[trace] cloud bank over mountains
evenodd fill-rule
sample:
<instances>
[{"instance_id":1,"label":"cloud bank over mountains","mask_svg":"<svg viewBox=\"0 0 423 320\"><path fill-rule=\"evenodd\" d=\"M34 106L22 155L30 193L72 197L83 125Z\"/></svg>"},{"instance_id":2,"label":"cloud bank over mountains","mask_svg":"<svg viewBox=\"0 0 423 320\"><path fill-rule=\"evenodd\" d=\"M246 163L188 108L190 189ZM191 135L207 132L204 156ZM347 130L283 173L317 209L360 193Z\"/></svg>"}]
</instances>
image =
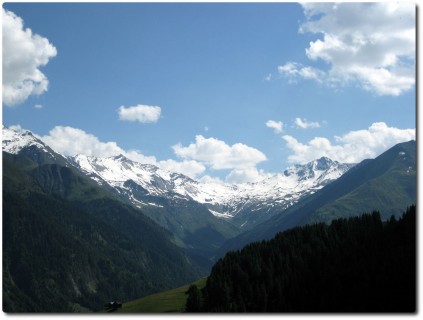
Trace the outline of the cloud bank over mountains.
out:
<instances>
[{"instance_id":1,"label":"cloud bank over mountains","mask_svg":"<svg viewBox=\"0 0 423 320\"><path fill-rule=\"evenodd\" d=\"M302 7L306 20L300 25L300 35L307 33L315 37L305 49L305 56L313 66L291 60L278 67L278 73L292 83L304 80L309 80L334 88L345 86L358 86L372 94L384 96L399 96L415 87L416 8L414 4L400 3L303 3ZM99 157L108 157L122 154L132 160L147 164L152 164L166 170L182 173L192 178L207 181L236 183L255 182L268 177L272 174L259 168L268 158L263 151L249 145L244 141L231 144L224 141L225 137L207 137L192 131L194 141L187 144L176 141L164 147L173 149L174 159L158 159L153 155L146 155L140 150L126 150L113 141L103 141L95 135L78 128L67 126L54 126L47 135L40 137L57 152L70 156L81 154ZM281 145L270 146L276 149L285 146L289 163L305 163L324 156L343 162L356 163L367 158L372 158L398 143L416 139L416 130L391 127L385 122L375 122L365 129L350 131L334 137L315 136L306 142L291 134L285 133L291 129L298 129L296 133L311 129L321 132L327 127L327 121L310 121L304 117L291 118L292 125L276 120L261 121L277 135L282 134ZM48 90L49 81L40 69L57 55L57 49L45 38L24 27L23 20L12 12L2 9L3 23L3 104L12 108L26 101L29 97L41 95ZM121 122L156 123L162 118L162 107L138 104L131 106L121 106L112 110ZM44 109L43 102L32 105L35 110ZM270 81L273 76L269 74L265 81ZM280 113L273 113L272 117L280 117ZM209 126L204 126L204 131L209 133ZM15 129L22 129L16 124Z\"/></svg>"},{"instance_id":2,"label":"cloud bank over mountains","mask_svg":"<svg viewBox=\"0 0 423 320\"><path fill-rule=\"evenodd\" d=\"M159 160L154 156L147 156L138 150L124 150L114 141L102 142L95 136L80 129L70 127L56 126L48 134L40 138L57 152L69 156L80 154L99 157L108 157L122 154L130 159L141 163L152 164L166 170L181 173L195 179L201 179L205 181L224 182L218 178L209 175L210 171L215 173L220 170L230 170L224 181L231 183L257 182L268 177L273 174L257 168L260 163L267 160L266 155L260 150L241 143L230 145L223 141L215 138L206 138L201 135L197 135L194 142L185 147L180 143L175 144L172 148L178 160L171 159ZM383 122L376 122L365 129L348 132L340 136L335 136L332 141L325 137L316 137L305 143L299 141L291 135L283 135L282 137L291 153L288 157L288 162L303 164L324 156L340 162L357 163L368 158L373 158L398 143L416 139L415 129L401 129L389 126ZM19 130L21 126L13 126Z\"/></svg>"},{"instance_id":3,"label":"cloud bank over mountains","mask_svg":"<svg viewBox=\"0 0 423 320\"><path fill-rule=\"evenodd\" d=\"M180 143L175 145L172 147L176 155L183 159L189 159L204 162L213 169L217 170L224 169L243 169L253 167L263 161L267 160L265 154L258 150L241 143L237 143L233 145L229 145L222 141L215 138L206 138L201 135L197 135L195 139L195 143L192 143L186 147L183 147Z\"/></svg>"},{"instance_id":4,"label":"cloud bank over mountains","mask_svg":"<svg viewBox=\"0 0 423 320\"><path fill-rule=\"evenodd\" d=\"M368 158L373 158L380 154L397 143L415 140L416 134L415 129L400 129L393 127L389 127L385 122L378 122L373 124L367 129L353 131L334 137L334 143L324 137L316 137L304 144L300 142L292 136L286 134L282 138L285 140L287 148L291 150L292 154L288 157L288 161L292 163L299 163L303 164L315 159L325 156L337 161L347 163L357 163Z\"/></svg>"}]
</instances>

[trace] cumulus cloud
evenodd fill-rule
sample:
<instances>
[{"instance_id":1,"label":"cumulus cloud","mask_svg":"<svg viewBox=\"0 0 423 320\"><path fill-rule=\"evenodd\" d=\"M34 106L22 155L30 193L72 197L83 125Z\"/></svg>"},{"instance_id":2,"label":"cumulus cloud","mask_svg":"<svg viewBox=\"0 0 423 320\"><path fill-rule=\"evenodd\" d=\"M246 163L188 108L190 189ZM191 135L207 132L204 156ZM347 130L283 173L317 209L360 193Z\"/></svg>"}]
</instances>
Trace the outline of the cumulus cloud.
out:
<instances>
[{"instance_id":1,"label":"cumulus cloud","mask_svg":"<svg viewBox=\"0 0 423 320\"><path fill-rule=\"evenodd\" d=\"M304 129L315 128L319 128L320 126L321 125L317 122L311 122L306 120L308 119L302 119L297 117L294 122L297 127L300 128Z\"/></svg>"},{"instance_id":2,"label":"cumulus cloud","mask_svg":"<svg viewBox=\"0 0 423 320\"><path fill-rule=\"evenodd\" d=\"M40 138L54 150L66 156L72 156L78 154L84 154L89 156L108 157L124 153L124 150L118 146L116 142L102 142L95 136L84 131L83 130L67 126L55 126L49 133L49 135L41 137Z\"/></svg>"},{"instance_id":3,"label":"cumulus cloud","mask_svg":"<svg viewBox=\"0 0 423 320\"><path fill-rule=\"evenodd\" d=\"M401 129L389 126L383 122L374 123L367 129L351 131L341 136L334 136L335 143L324 137L315 137L307 143L303 144L293 137L289 135L282 136L287 146L293 153L288 157L288 161L294 163L306 163L315 159L325 156L338 161L348 163L357 163L368 158L374 158L391 147L398 143L415 139L415 129Z\"/></svg>"},{"instance_id":4,"label":"cumulus cloud","mask_svg":"<svg viewBox=\"0 0 423 320\"><path fill-rule=\"evenodd\" d=\"M275 134L280 133L283 131L283 123L280 121L269 120L266 122L266 126L273 129Z\"/></svg>"},{"instance_id":5,"label":"cumulus cloud","mask_svg":"<svg viewBox=\"0 0 423 320\"><path fill-rule=\"evenodd\" d=\"M209 183L215 184L219 184L221 185L226 183L218 177L213 177L209 175L204 175L198 180L203 183L206 183L211 184Z\"/></svg>"},{"instance_id":6,"label":"cumulus cloud","mask_svg":"<svg viewBox=\"0 0 423 320\"><path fill-rule=\"evenodd\" d=\"M225 181L234 184L249 182L256 182L270 176L261 170L256 169L256 165L261 162L267 160L266 156L261 151L241 143L229 145L223 141L213 138L206 138L197 134L195 142L185 147L180 144L173 146L175 154L185 160L194 160L199 162L205 166L205 168L210 168L214 170L218 170L231 169L231 172L226 176ZM203 182L224 183L220 179L206 175L200 179Z\"/></svg>"},{"instance_id":7,"label":"cumulus cloud","mask_svg":"<svg viewBox=\"0 0 423 320\"><path fill-rule=\"evenodd\" d=\"M24 28L23 20L12 12L2 8L3 56L2 54L3 81L2 88L3 92L2 96L3 102L6 106L15 106L27 100L30 95L40 95L47 91L49 82L46 76L41 72L39 68L47 64L49 60L57 55L57 50L46 38L34 33L28 28Z\"/></svg>"},{"instance_id":8,"label":"cumulus cloud","mask_svg":"<svg viewBox=\"0 0 423 320\"><path fill-rule=\"evenodd\" d=\"M223 141L213 138L206 138L201 135L197 135L194 143L191 144L184 148L180 143L172 147L176 155L184 159L194 160L202 162L214 169L218 170L223 169L243 169L253 167L260 162L267 160L266 156L260 151L241 143L237 143L233 145L228 145Z\"/></svg>"},{"instance_id":9,"label":"cumulus cloud","mask_svg":"<svg viewBox=\"0 0 423 320\"><path fill-rule=\"evenodd\" d=\"M11 129L17 132L22 132L27 130L23 129L21 125L17 124L18 125L13 125L9 126L9 129Z\"/></svg>"},{"instance_id":10,"label":"cumulus cloud","mask_svg":"<svg viewBox=\"0 0 423 320\"><path fill-rule=\"evenodd\" d=\"M204 164L193 160L185 160L180 162L172 159L165 160L159 161L157 165L162 169L173 172L181 173L188 176L192 178L196 178L201 174L205 172L206 168Z\"/></svg>"},{"instance_id":11,"label":"cumulus cloud","mask_svg":"<svg viewBox=\"0 0 423 320\"><path fill-rule=\"evenodd\" d=\"M312 61L324 61L330 67L326 70L303 65L295 62L290 62L278 67L279 73L288 78L291 83L305 78L332 86L339 86L353 84L357 84L364 89L379 95L388 95L397 96L413 88L415 83L415 64L416 8L414 4L405 2L355 3L314 3L310 2L302 4L306 20L300 27L300 33L309 32L318 35L319 39L310 42L309 47L305 49L307 57Z\"/></svg>"},{"instance_id":12,"label":"cumulus cloud","mask_svg":"<svg viewBox=\"0 0 423 320\"><path fill-rule=\"evenodd\" d=\"M119 119L126 121L137 121L143 123L153 123L157 122L160 117L161 113L161 108L157 106L138 105L136 106L132 106L128 107L122 106L118 109Z\"/></svg>"},{"instance_id":13,"label":"cumulus cloud","mask_svg":"<svg viewBox=\"0 0 423 320\"><path fill-rule=\"evenodd\" d=\"M181 173L195 179L207 169L203 164L193 160L186 160L179 162L171 159L158 161L154 156L147 156L143 154L138 150L125 150L119 146L115 141L104 142L100 141L97 137L80 129L67 126L56 126L45 136L39 137L55 151L67 156L73 156L79 154L84 154L89 156L104 157L109 157L121 154L134 161L145 164L150 164L155 165L164 170ZM14 126L13 129L18 130L22 130L21 126Z\"/></svg>"},{"instance_id":14,"label":"cumulus cloud","mask_svg":"<svg viewBox=\"0 0 423 320\"><path fill-rule=\"evenodd\" d=\"M288 77L290 83L294 83L301 79L314 80L318 82L323 82L326 76L324 72L318 69L309 66L305 66L299 63L290 61L283 65L278 66L278 70L279 74L284 75Z\"/></svg>"},{"instance_id":15,"label":"cumulus cloud","mask_svg":"<svg viewBox=\"0 0 423 320\"><path fill-rule=\"evenodd\" d=\"M158 167L158 163L156 157L152 156L147 156L141 153L141 151L133 149L130 150L121 152L120 154L122 154L127 157L127 158L140 163L144 164L148 164L157 165Z\"/></svg>"},{"instance_id":16,"label":"cumulus cloud","mask_svg":"<svg viewBox=\"0 0 423 320\"><path fill-rule=\"evenodd\" d=\"M83 154L88 156L103 157L109 157L116 156L121 154L134 161L145 164L151 164L168 171L180 173L203 182L225 183L219 178L210 176L206 173L208 169L216 170L229 169L233 169L226 178L226 182L233 183L241 183L258 181L268 177L270 175L256 168L255 165L260 162L266 160L266 156L258 150L240 143L231 146L222 141L213 138L207 139L201 136L196 136L196 144L192 144L184 148L180 144L173 147L175 154L183 158L180 162L173 159L159 160L152 156L144 155L141 151L132 149L127 151L113 141L104 142L94 135L83 130L67 126L55 126L47 135L41 136L37 136L54 150L59 153L66 156L74 156L78 154ZM20 131L25 130L19 125L14 125L9 127L16 131Z\"/></svg>"},{"instance_id":17,"label":"cumulus cloud","mask_svg":"<svg viewBox=\"0 0 423 320\"><path fill-rule=\"evenodd\" d=\"M235 169L230 172L227 176L225 181L231 184L237 184L251 182L257 182L265 179L270 177L272 174L264 172L263 170L260 170L255 167L248 167L250 168L239 169Z\"/></svg>"},{"instance_id":18,"label":"cumulus cloud","mask_svg":"<svg viewBox=\"0 0 423 320\"><path fill-rule=\"evenodd\" d=\"M105 142L101 141L95 136L80 129L67 126L55 126L47 135L39 137L55 151L67 156L73 156L79 154L84 154L89 156L104 157L109 157L121 154L134 161L141 163L155 165L164 170L181 173L195 179L199 179L203 174L202 181L211 181L223 183L219 178L214 178L204 175L207 169L211 168L216 170L227 169L233 169L227 178L227 182L237 183L257 181L267 177L262 171L258 171L255 167L256 163L266 160L266 156L258 150L240 143L229 146L225 142L212 138L207 139L201 136L196 136L196 143L192 144L187 147L182 147L180 144L173 147L175 154L182 158L182 162L171 159L163 160L158 160L153 156L147 156L138 150L126 150L120 147L116 142L112 141ZM22 130L21 126L16 126L15 129Z\"/></svg>"}]
</instances>

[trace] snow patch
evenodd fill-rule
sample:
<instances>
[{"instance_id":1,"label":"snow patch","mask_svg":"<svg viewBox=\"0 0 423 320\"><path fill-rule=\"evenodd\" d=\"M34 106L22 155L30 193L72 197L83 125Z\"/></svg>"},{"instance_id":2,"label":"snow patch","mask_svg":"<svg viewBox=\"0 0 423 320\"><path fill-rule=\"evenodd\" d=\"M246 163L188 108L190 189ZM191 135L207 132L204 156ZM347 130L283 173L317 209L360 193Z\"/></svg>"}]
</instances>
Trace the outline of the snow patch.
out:
<instances>
[{"instance_id":1,"label":"snow patch","mask_svg":"<svg viewBox=\"0 0 423 320\"><path fill-rule=\"evenodd\" d=\"M225 218L229 219L233 217L232 216L226 213L222 213L215 211L211 209L208 209L210 213L211 212L214 216L221 218Z\"/></svg>"}]
</instances>

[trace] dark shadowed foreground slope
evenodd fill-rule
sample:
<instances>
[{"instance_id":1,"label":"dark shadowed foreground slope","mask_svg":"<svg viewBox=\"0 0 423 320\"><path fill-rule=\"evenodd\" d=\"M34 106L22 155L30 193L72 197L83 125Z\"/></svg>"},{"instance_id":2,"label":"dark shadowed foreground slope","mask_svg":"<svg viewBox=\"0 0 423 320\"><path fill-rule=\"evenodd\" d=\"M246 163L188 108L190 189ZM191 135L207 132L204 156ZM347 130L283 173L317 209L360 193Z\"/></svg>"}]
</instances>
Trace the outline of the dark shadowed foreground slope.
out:
<instances>
[{"instance_id":1,"label":"dark shadowed foreground slope","mask_svg":"<svg viewBox=\"0 0 423 320\"><path fill-rule=\"evenodd\" d=\"M206 312L380 312L414 312L416 308L416 221L415 206L411 206L398 221L394 217L383 223L378 212L348 219L334 220L330 226L323 223L299 227L280 233L272 240L254 243L239 251L229 253L215 264L198 301L200 305L195 308Z\"/></svg>"},{"instance_id":2,"label":"dark shadowed foreground slope","mask_svg":"<svg viewBox=\"0 0 423 320\"><path fill-rule=\"evenodd\" d=\"M106 302L114 300L126 301L187 283L199 277L198 270L181 250L171 242L169 233L140 212L115 200L104 190L97 187L89 180L68 167L55 163L37 163L25 156L3 153L3 312L64 312L100 310Z\"/></svg>"}]
</instances>

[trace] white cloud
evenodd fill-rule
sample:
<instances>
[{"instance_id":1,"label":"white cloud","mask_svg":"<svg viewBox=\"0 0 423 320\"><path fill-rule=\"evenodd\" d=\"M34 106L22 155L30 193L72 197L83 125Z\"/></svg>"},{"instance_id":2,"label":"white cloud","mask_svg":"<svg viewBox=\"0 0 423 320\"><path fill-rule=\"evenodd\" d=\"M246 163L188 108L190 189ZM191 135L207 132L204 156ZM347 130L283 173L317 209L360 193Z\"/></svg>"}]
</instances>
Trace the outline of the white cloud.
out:
<instances>
[{"instance_id":1,"label":"white cloud","mask_svg":"<svg viewBox=\"0 0 423 320\"><path fill-rule=\"evenodd\" d=\"M27 100L30 95L39 95L47 91L49 82L46 76L41 72L39 68L47 64L52 57L56 56L57 52L56 48L45 38L32 32L29 28L24 29L23 20L12 12L2 8L3 55L2 58L3 78L2 93L3 103L7 106L15 106Z\"/></svg>"},{"instance_id":2,"label":"white cloud","mask_svg":"<svg viewBox=\"0 0 423 320\"><path fill-rule=\"evenodd\" d=\"M124 150L118 146L116 142L101 142L98 138L91 134L87 133L83 130L67 126L55 126L49 133L49 135L41 137L40 138L54 150L66 156L72 156L78 154L84 154L89 156L106 157L123 154Z\"/></svg>"},{"instance_id":3,"label":"white cloud","mask_svg":"<svg viewBox=\"0 0 423 320\"><path fill-rule=\"evenodd\" d=\"M199 180L200 182L205 183L222 184L224 184L224 181L217 177L212 177L209 175L203 175Z\"/></svg>"},{"instance_id":4,"label":"white cloud","mask_svg":"<svg viewBox=\"0 0 423 320\"><path fill-rule=\"evenodd\" d=\"M156 158L157 157L151 156L147 156L143 154L138 150L130 149L132 150L124 151L120 154L122 154L127 157L127 158L132 160L143 164L147 164L158 165Z\"/></svg>"},{"instance_id":5,"label":"white cloud","mask_svg":"<svg viewBox=\"0 0 423 320\"><path fill-rule=\"evenodd\" d=\"M37 104L33 106L35 107L33 108L38 109L42 109L43 107L43 105Z\"/></svg>"},{"instance_id":6,"label":"white cloud","mask_svg":"<svg viewBox=\"0 0 423 320\"><path fill-rule=\"evenodd\" d=\"M241 143L237 143L231 146L220 140L213 138L205 138L201 135L197 135L195 143L193 143L186 147L184 147L180 144L175 145L172 147L176 155L184 159L196 160L204 163L212 168L217 170L224 169L241 169L253 167L258 163L267 160L266 156L260 151Z\"/></svg>"},{"instance_id":7,"label":"white cloud","mask_svg":"<svg viewBox=\"0 0 423 320\"><path fill-rule=\"evenodd\" d=\"M230 146L222 141L213 138L207 139L201 136L196 136L196 144L192 144L185 148L179 145L173 147L175 154L183 158L182 162L171 159L163 160L158 160L153 156L147 156L136 150L124 150L115 141L104 142L100 141L97 137L80 129L67 126L56 126L50 131L48 135L39 137L55 151L67 156L73 156L79 154L84 154L89 156L104 157L110 157L122 154L132 160L142 163L155 165L164 170L181 173L197 180L201 175L205 173L208 167L218 170L223 169L235 169L228 177L228 181L235 183L260 180L264 173L257 170L254 166L259 162L266 160L265 155L259 151L240 143ZM221 183L221 179L209 177L212 179ZM22 130L19 125L16 129ZM202 178L207 181L207 176Z\"/></svg>"},{"instance_id":8,"label":"white cloud","mask_svg":"<svg viewBox=\"0 0 423 320\"><path fill-rule=\"evenodd\" d=\"M157 122L160 117L161 113L161 108L157 106L139 105L129 107L121 106L118 111L120 120L131 121L138 121L142 123L153 123Z\"/></svg>"},{"instance_id":9,"label":"white cloud","mask_svg":"<svg viewBox=\"0 0 423 320\"><path fill-rule=\"evenodd\" d=\"M134 161L145 164L150 164L155 165L164 170L181 173L195 179L207 169L203 164L193 160L188 160L180 162L171 159L158 161L154 156L147 156L136 150L125 150L112 141L106 142L102 142L95 136L80 129L67 126L57 126L50 131L48 135L39 137L55 151L67 156L73 156L79 154L84 154L89 156L104 157L109 157L121 154ZM18 130L22 130L21 126L14 126L13 129Z\"/></svg>"},{"instance_id":10,"label":"white cloud","mask_svg":"<svg viewBox=\"0 0 423 320\"><path fill-rule=\"evenodd\" d=\"M299 79L314 80L318 82L323 82L326 76L325 72L315 68L308 66L303 66L302 64L295 62L288 62L284 65L278 66L278 70L279 74L283 75L288 77L290 83L295 83Z\"/></svg>"},{"instance_id":11,"label":"white cloud","mask_svg":"<svg viewBox=\"0 0 423 320\"><path fill-rule=\"evenodd\" d=\"M302 119L297 117L294 122L297 127L300 128L304 129L315 128L320 128L320 124L317 122L311 122L306 120L308 119Z\"/></svg>"},{"instance_id":12,"label":"white cloud","mask_svg":"<svg viewBox=\"0 0 423 320\"><path fill-rule=\"evenodd\" d=\"M263 170L259 170L255 167L248 167L250 168L239 169L235 169L230 172L226 178L226 182L233 184L237 184L249 182L257 182L265 179L270 177L273 174L267 173L266 174Z\"/></svg>"},{"instance_id":13,"label":"white cloud","mask_svg":"<svg viewBox=\"0 0 423 320\"><path fill-rule=\"evenodd\" d=\"M111 157L121 154L134 161L145 164L151 164L168 171L180 173L203 182L225 183L219 178L210 176L205 174L208 169L220 170L223 169L233 169L226 178L226 181L232 183L241 183L258 181L270 176L261 170L256 170L255 165L259 162L266 160L265 155L259 151L255 149L240 143L230 146L222 141L213 138L207 139L201 136L196 136L196 145L192 144L185 148L178 145L173 147L176 154L184 159L180 162L173 159L162 160L158 160L153 156L147 156L138 150L126 150L122 148L114 141L102 142L94 135L86 132L80 129L67 126L55 126L46 136L37 136L54 150L66 156L74 156L78 154L99 157ZM16 131L20 131L25 130L19 125L9 127Z\"/></svg>"},{"instance_id":14,"label":"white cloud","mask_svg":"<svg viewBox=\"0 0 423 320\"><path fill-rule=\"evenodd\" d=\"M302 4L307 21L300 26L300 32L310 32L321 37L311 42L306 50L307 57L313 61L322 60L328 64L329 70L323 70L293 62L289 62L277 68L279 73L287 77L291 83L303 79L314 80L332 86L358 84L364 89L379 95L388 95L397 96L413 88L415 83L415 61L416 9L415 4L405 2L401 3L384 2L376 3L309 3Z\"/></svg>"},{"instance_id":15,"label":"white cloud","mask_svg":"<svg viewBox=\"0 0 423 320\"><path fill-rule=\"evenodd\" d=\"M9 129L11 129L17 132L21 132L26 130L22 128L21 125L17 124L18 125L13 125L9 126Z\"/></svg>"},{"instance_id":16,"label":"white cloud","mask_svg":"<svg viewBox=\"0 0 423 320\"><path fill-rule=\"evenodd\" d=\"M176 161L172 159L165 160L159 161L157 165L162 169L173 172L181 173L185 175L194 179L201 174L205 172L206 168L202 163L192 160L185 160L181 162Z\"/></svg>"},{"instance_id":17,"label":"white cloud","mask_svg":"<svg viewBox=\"0 0 423 320\"><path fill-rule=\"evenodd\" d=\"M281 133L283 130L283 123L280 121L269 120L266 122L266 126L273 129L275 133Z\"/></svg>"},{"instance_id":18,"label":"white cloud","mask_svg":"<svg viewBox=\"0 0 423 320\"><path fill-rule=\"evenodd\" d=\"M349 163L357 163L368 158L374 158L391 147L398 143L415 139L415 129L400 129L393 127L388 127L386 123L382 122L378 122L372 124L368 129L351 131L341 136L336 136L334 145L329 139L322 137L315 137L307 143L303 144L293 137L288 135L282 137L286 141L286 145L293 153L288 158L288 162L299 163L306 163L315 159L325 156L337 161Z\"/></svg>"}]
</instances>

